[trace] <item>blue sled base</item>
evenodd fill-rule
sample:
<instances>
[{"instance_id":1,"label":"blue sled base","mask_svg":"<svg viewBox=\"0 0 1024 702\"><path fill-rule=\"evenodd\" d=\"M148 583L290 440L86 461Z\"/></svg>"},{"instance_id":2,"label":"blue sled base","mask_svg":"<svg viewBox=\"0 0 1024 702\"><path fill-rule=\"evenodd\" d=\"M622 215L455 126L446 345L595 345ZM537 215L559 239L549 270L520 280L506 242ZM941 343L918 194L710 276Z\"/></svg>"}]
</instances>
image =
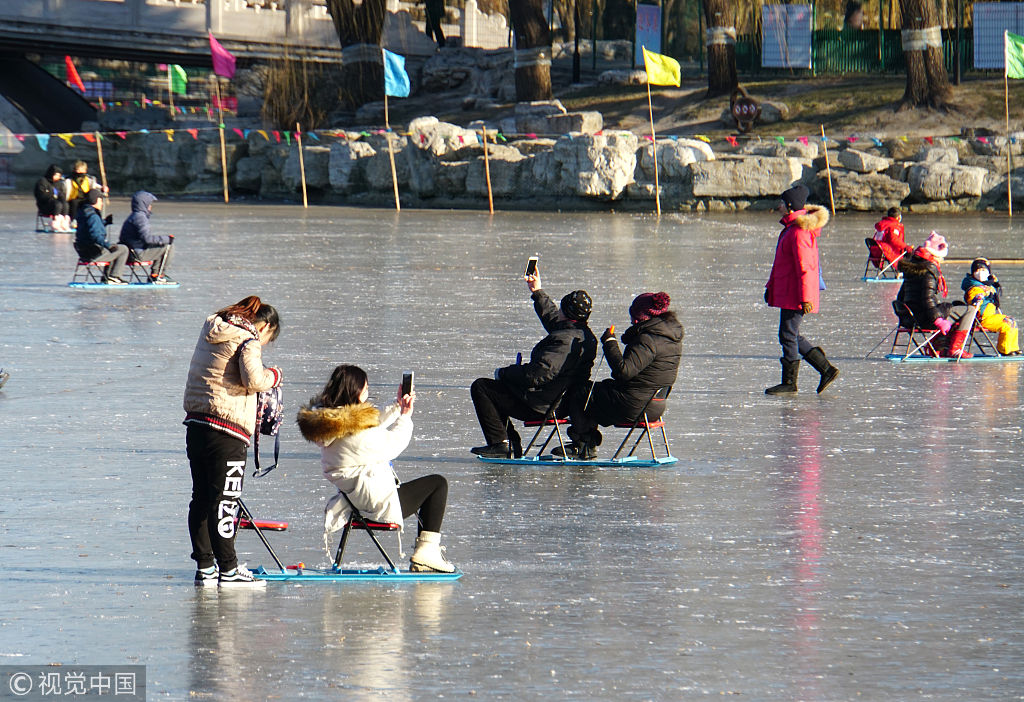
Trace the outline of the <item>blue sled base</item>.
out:
<instances>
[{"instance_id":1,"label":"blue sled base","mask_svg":"<svg viewBox=\"0 0 1024 702\"><path fill-rule=\"evenodd\" d=\"M1024 362L1024 356L1019 355L1015 356L1002 356L988 355L980 356L976 355L970 358L939 358L928 356L918 355L914 355L907 357L897 354L887 354L886 359L894 363L908 363L941 364L957 363L961 364L982 363L1017 363Z\"/></svg>"},{"instance_id":2,"label":"blue sled base","mask_svg":"<svg viewBox=\"0 0 1024 702\"><path fill-rule=\"evenodd\" d=\"M479 460L488 463L548 467L582 466L587 467L648 468L658 467L675 463L679 460L672 456L655 459L644 459L634 456L616 459L602 459L586 460L566 459L547 454L539 457L507 458L488 458L477 456Z\"/></svg>"},{"instance_id":3,"label":"blue sled base","mask_svg":"<svg viewBox=\"0 0 1024 702\"><path fill-rule=\"evenodd\" d=\"M862 277L862 282L871 283L902 283L904 279L900 278L889 278L867 277Z\"/></svg>"},{"instance_id":4,"label":"blue sled base","mask_svg":"<svg viewBox=\"0 0 1024 702\"><path fill-rule=\"evenodd\" d=\"M382 566L375 569L338 569L334 568L322 569L295 569L289 568L284 572L276 571L267 571L262 565L252 572L257 579L269 581L312 582L372 581L381 582L402 582L406 581L427 582L450 581L458 580L464 573L458 569L452 573L430 572L415 572L404 570L392 571Z\"/></svg>"},{"instance_id":5,"label":"blue sled base","mask_svg":"<svg viewBox=\"0 0 1024 702\"><path fill-rule=\"evenodd\" d=\"M136 289L173 289L181 287L179 283L155 285L148 283L131 283L124 285L108 285L104 283L86 282L70 282L67 287L82 289L102 289L113 290Z\"/></svg>"}]
</instances>

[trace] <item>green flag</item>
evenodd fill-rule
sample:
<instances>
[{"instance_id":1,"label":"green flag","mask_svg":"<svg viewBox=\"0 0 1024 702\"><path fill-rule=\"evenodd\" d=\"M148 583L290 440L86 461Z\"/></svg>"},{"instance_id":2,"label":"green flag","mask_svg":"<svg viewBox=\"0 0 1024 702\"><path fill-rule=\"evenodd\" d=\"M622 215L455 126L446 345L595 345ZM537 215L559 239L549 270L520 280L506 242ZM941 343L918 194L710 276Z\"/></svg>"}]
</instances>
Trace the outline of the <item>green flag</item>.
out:
<instances>
[{"instance_id":1,"label":"green flag","mask_svg":"<svg viewBox=\"0 0 1024 702\"><path fill-rule=\"evenodd\" d=\"M1024 36L1017 35L1012 33L1005 32L1004 55L1006 76L1009 78L1020 79L1024 78Z\"/></svg>"},{"instance_id":2,"label":"green flag","mask_svg":"<svg viewBox=\"0 0 1024 702\"><path fill-rule=\"evenodd\" d=\"M169 65L171 92L178 94L186 94L187 83L188 79L185 70L179 65Z\"/></svg>"}]
</instances>

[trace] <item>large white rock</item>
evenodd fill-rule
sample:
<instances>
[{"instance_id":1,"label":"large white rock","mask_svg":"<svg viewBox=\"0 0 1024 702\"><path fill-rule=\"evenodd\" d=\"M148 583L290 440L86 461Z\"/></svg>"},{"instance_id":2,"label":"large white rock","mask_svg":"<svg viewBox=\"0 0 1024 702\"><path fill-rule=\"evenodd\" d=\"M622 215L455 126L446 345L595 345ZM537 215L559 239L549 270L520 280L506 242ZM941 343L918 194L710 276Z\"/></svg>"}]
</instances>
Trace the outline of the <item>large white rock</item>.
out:
<instances>
[{"instance_id":1,"label":"large white rock","mask_svg":"<svg viewBox=\"0 0 1024 702\"><path fill-rule=\"evenodd\" d=\"M954 165L939 161L914 164L907 170L907 181L911 189L911 193L917 198L928 200L947 200L963 197L975 197L983 195L986 176L989 172L983 168Z\"/></svg>"},{"instance_id":2,"label":"large white rock","mask_svg":"<svg viewBox=\"0 0 1024 702\"><path fill-rule=\"evenodd\" d=\"M928 164L936 163L940 164L955 165L959 162L959 155L956 149L952 148L937 146L923 146L917 153L914 160Z\"/></svg>"},{"instance_id":3,"label":"large white rock","mask_svg":"<svg viewBox=\"0 0 1024 702\"><path fill-rule=\"evenodd\" d=\"M467 146L475 145L479 142L478 134L472 130L466 129L457 125L441 122L434 117L420 117L409 123L408 130L413 144L420 149L425 151L434 156L439 157Z\"/></svg>"},{"instance_id":4,"label":"large white rock","mask_svg":"<svg viewBox=\"0 0 1024 702\"><path fill-rule=\"evenodd\" d=\"M634 179L638 138L634 133L616 131L599 135L565 136L556 141L554 149L555 161L563 183L568 189L580 196L614 200L622 196L626 188Z\"/></svg>"},{"instance_id":5,"label":"large white rock","mask_svg":"<svg viewBox=\"0 0 1024 702\"><path fill-rule=\"evenodd\" d=\"M845 168L860 173L872 173L882 171L888 169L892 162L891 160L858 150L852 149L846 149L839 153L838 158Z\"/></svg>"},{"instance_id":6,"label":"large white rock","mask_svg":"<svg viewBox=\"0 0 1024 702\"><path fill-rule=\"evenodd\" d=\"M845 171L839 171L832 174L833 195L836 209L868 211L881 211L893 206L897 206L910 194L910 187L907 183L895 180L885 175L876 173L864 174ZM822 196L822 202L827 202L828 194L828 186L823 177L819 192Z\"/></svg>"},{"instance_id":7,"label":"large white rock","mask_svg":"<svg viewBox=\"0 0 1024 702\"><path fill-rule=\"evenodd\" d=\"M303 163L300 164L297 147L292 150L285 163L283 175L283 181L288 188L297 191L301 191L302 183L302 170L304 166L307 188L322 189L329 186L329 170L330 148L325 146L303 146Z\"/></svg>"},{"instance_id":8,"label":"large white rock","mask_svg":"<svg viewBox=\"0 0 1024 702\"><path fill-rule=\"evenodd\" d=\"M779 195L801 179L804 171L800 160L792 157L749 157L741 159L734 158L694 163L690 167L693 174L693 191L695 197L727 198L732 197L765 197Z\"/></svg>"},{"instance_id":9,"label":"large white rock","mask_svg":"<svg viewBox=\"0 0 1024 702\"><path fill-rule=\"evenodd\" d=\"M659 178L689 178L689 165L701 161L714 160L714 155L709 145L698 140L691 140L681 139L677 141L667 140L659 140L657 145L658 165ZM645 139L639 150L639 171L644 176L644 180L653 180L654 172L654 148L650 141Z\"/></svg>"},{"instance_id":10,"label":"large white rock","mask_svg":"<svg viewBox=\"0 0 1024 702\"><path fill-rule=\"evenodd\" d=\"M505 197L517 195L517 186L519 182L520 164L526 157L516 149L510 146L489 144L487 163L482 154L470 162L465 182L466 194L487 197L487 168L489 170L492 192L494 196Z\"/></svg>"},{"instance_id":11,"label":"large white rock","mask_svg":"<svg viewBox=\"0 0 1024 702\"><path fill-rule=\"evenodd\" d=\"M360 140L342 140L331 144L328 168L328 177L331 188L342 193L348 193L361 188L362 183L365 177L364 164L376 154L376 150L368 142Z\"/></svg>"}]
</instances>

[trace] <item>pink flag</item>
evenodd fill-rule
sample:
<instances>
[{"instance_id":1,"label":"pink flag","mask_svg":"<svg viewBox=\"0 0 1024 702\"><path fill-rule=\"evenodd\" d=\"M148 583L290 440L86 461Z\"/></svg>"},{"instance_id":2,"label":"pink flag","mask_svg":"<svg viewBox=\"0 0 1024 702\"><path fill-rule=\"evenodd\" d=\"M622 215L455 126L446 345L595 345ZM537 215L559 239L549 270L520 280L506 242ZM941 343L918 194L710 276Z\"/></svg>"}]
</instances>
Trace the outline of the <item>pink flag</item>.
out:
<instances>
[{"instance_id":1,"label":"pink flag","mask_svg":"<svg viewBox=\"0 0 1024 702\"><path fill-rule=\"evenodd\" d=\"M236 68L236 58L229 52L209 33L209 37L213 68L216 74L230 79L234 76Z\"/></svg>"}]
</instances>

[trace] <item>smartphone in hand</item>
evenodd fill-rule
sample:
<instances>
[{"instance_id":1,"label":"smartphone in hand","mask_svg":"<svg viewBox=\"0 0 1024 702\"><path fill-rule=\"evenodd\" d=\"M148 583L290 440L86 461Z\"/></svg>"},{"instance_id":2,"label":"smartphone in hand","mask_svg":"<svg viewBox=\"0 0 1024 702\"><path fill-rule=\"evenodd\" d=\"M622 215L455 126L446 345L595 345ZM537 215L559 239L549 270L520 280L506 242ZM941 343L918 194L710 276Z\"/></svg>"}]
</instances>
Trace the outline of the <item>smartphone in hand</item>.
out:
<instances>
[{"instance_id":1,"label":"smartphone in hand","mask_svg":"<svg viewBox=\"0 0 1024 702\"><path fill-rule=\"evenodd\" d=\"M413 371L407 371L403 373L401 388L401 396L411 395L413 391L413 381L414 375Z\"/></svg>"},{"instance_id":2,"label":"smartphone in hand","mask_svg":"<svg viewBox=\"0 0 1024 702\"><path fill-rule=\"evenodd\" d=\"M528 260L526 270L524 275L529 276L536 275L537 269L538 260L538 256L531 256Z\"/></svg>"}]
</instances>

